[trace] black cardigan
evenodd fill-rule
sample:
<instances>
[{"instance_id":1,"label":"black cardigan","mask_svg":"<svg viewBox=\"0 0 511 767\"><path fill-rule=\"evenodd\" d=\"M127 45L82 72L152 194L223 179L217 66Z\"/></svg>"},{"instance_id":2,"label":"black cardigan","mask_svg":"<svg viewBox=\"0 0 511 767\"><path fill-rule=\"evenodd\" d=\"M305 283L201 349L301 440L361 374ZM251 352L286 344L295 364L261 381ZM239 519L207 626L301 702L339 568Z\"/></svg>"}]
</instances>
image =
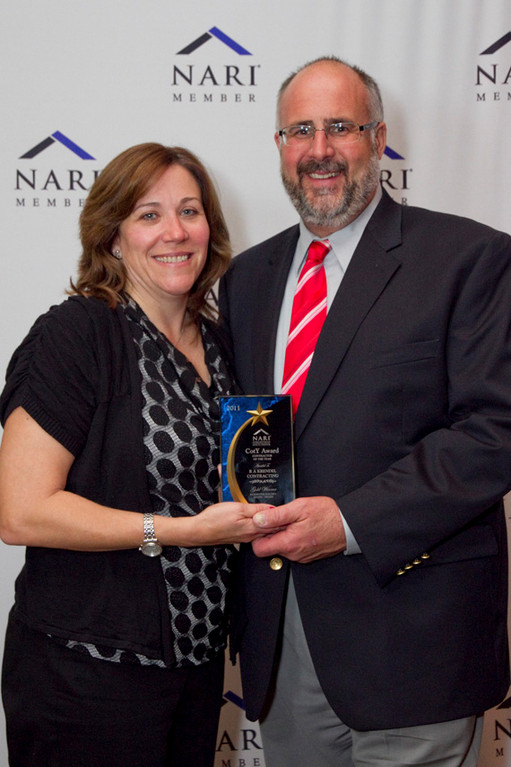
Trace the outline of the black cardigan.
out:
<instances>
[{"instance_id":1,"label":"black cardigan","mask_svg":"<svg viewBox=\"0 0 511 767\"><path fill-rule=\"evenodd\" d=\"M73 296L38 319L12 358L7 371L7 382L0 399L0 417L3 423L15 407L21 406L52 436L73 453L75 459L68 476L66 489L103 505L140 513L152 510L147 484L143 450L141 382L133 340L122 308L110 309L100 300ZM145 557L136 549L97 553L27 546L25 564L16 582L15 615L32 627L63 638L126 649L171 663L174 658L166 590L159 558Z\"/></svg>"}]
</instances>

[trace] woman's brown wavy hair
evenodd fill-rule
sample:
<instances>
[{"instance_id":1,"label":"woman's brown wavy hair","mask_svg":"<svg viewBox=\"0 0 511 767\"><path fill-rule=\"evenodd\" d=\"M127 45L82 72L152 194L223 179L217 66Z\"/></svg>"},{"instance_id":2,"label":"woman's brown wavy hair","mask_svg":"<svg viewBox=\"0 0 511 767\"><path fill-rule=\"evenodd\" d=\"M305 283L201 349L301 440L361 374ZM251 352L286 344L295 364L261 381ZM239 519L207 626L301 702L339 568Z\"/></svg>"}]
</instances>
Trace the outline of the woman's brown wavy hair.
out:
<instances>
[{"instance_id":1,"label":"woman's brown wavy hair","mask_svg":"<svg viewBox=\"0 0 511 767\"><path fill-rule=\"evenodd\" d=\"M200 313L213 318L217 315L215 309L208 300L212 287L228 268L232 253L227 227L213 182L200 160L191 152L181 147L167 147L157 143L144 143L127 149L112 160L99 175L90 190L80 217L80 236L82 247L82 254L79 260L77 281L71 283L69 293L96 297L106 301L111 308L123 300L123 292L126 286L126 272L123 262L112 255L112 246L120 225L130 214L137 202L168 167L175 164L187 169L199 185L203 204L210 231L208 254L204 268L191 290L188 300L188 310L195 321Z\"/></svg>"}]
</instances>

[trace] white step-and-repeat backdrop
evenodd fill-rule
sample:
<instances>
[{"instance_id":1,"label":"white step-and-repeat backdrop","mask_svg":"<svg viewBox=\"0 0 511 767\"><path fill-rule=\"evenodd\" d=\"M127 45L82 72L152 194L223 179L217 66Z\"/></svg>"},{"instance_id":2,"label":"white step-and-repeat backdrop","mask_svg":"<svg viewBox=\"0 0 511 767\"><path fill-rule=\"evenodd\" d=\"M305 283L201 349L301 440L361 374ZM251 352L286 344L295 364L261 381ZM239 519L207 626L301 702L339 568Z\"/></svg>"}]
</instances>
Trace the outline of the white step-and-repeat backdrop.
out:
<instances>
[{"instance_id":1,"label":"white step-and-repeat backdrop","mask_svg":"<svg viewBox=\"0 0 511 767\"><path fill-rule=\"evenodd\" d=\"M379 81L385 101L389 143L381 167L385 188L400 202L466 215L511 232L511 7L508 0L202 0L186 3L170 0L44 0L17 0L2 8L1 39L3 136L0 146L1 243L0 314L0 376L12 352L37 315L62 298L78 257L77 218L91 182L107 161L130 145L150 140L187 146L203 159L217 181L236 252L293 223L297 218L280 185L277 153L273 141L276 92L281 81L299 65L320 55L334 54L363 67ZM265 767L258 727L245 720L238 677L228 669L216 759L216 767ZM504 706L487 714L481 767L511 766L511 711ZM22 562L23 551L1 545L0 592L0 632L2 636L12 598L14 578ZM3 724L0 728L0 765L8 765Z\"/></svg>"}]
</instances>

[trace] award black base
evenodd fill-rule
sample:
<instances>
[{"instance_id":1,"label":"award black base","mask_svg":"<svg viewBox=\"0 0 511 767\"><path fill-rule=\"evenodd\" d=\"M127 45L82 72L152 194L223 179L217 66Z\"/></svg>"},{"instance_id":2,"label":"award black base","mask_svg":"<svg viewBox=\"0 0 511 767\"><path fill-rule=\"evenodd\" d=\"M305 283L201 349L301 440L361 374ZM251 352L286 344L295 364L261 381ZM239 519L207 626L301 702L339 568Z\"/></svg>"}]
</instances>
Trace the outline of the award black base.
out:
<instances>
[{"instance_id":1,"label":"award black base","mask_svg":"<svg viewBox=\"0 0 511 767\"><path fill-rule=\"evenodd\" d=\"M292 418L291 397L287 395L248 395L220 397L221 423L222 488L222 500L279 505L291 501L295 498Z\"/></svg>"}]
</instances>

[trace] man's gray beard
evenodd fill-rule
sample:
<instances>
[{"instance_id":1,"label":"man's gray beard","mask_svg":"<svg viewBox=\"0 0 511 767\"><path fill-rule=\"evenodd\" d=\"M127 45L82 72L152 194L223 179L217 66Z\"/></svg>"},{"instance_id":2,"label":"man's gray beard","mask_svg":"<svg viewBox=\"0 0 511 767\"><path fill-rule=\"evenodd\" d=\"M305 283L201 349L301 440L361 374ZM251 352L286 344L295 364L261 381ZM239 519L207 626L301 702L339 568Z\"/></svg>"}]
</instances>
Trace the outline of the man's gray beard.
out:
<instances>
[{"instance_id":1,"label":"man's gray beard","mask_svg":"<svg viewBox=\"0 0 511 767\"><path fill-rule=\"evenodd\" d=\"M372 197L379 180L380 173L378 152L374 149L366 171L359 181L347 180L341 199L338 194L333 194L327 189L317 191L312 202L307 197L306 193L301 184L302 179L305 173L325 171L341 172L346 178L346 165L338 162L328 161L314 163L310 162L298 171L298 181L295 182L281 173L283 184L295 208L306 225L315 227L330 228L334 231L347 225L363 211Z\"/></svg>"}]
</instances>

